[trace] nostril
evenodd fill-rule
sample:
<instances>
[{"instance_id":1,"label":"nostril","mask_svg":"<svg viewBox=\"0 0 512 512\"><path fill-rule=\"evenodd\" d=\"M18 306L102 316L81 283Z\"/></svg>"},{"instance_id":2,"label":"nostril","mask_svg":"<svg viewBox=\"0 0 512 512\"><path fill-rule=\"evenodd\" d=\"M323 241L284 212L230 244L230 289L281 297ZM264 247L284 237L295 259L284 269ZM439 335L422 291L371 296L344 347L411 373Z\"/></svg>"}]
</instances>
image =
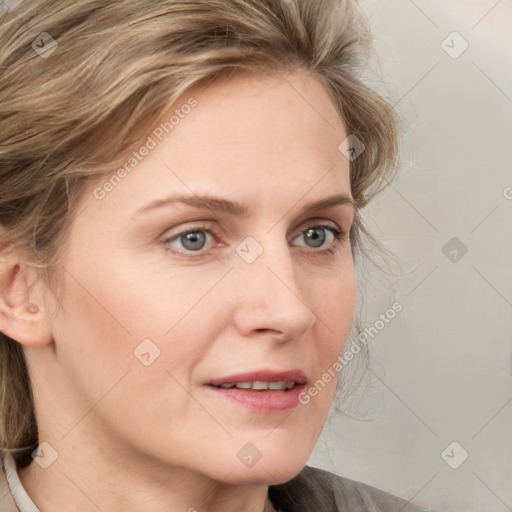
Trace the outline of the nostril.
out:
<instances>
[{"instance_id":1,"label":"nostril","mask_svg":"<svg viewBox=\"0 0 512 512\"><path fill-rule=\"evenodd\" d=\"M260 329L255 329L255 332L260 333L258 334L268 335L268 337L279 343L281 343L287 340L288 339L285 334L281 332L281 333L275 331L275 330L264 328L258 328Z\"/></svg>"}]
</instances>

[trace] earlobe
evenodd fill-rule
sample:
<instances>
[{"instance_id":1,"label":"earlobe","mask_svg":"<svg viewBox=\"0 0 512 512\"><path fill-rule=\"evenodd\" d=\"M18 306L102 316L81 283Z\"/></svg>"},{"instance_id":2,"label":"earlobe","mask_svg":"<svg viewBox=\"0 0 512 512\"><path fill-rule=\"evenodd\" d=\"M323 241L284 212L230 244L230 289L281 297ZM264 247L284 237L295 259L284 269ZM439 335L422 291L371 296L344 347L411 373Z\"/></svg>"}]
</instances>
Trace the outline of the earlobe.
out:
<instances>
[{"instance_id":1,"label":"earlobe","mask_svg":"<svg viewBox=\"0 0 512 512\"><path fill-rule=\"evenodd\" d=\"M24 345L31 346L41 346L52 342L52 336L45 312L42 289L43 285L34 271L20 260L13 249L0 251L0 331L12 339ZM33 286L28 285L34 278L37 282Z\"/></svg>"}]
</instances>

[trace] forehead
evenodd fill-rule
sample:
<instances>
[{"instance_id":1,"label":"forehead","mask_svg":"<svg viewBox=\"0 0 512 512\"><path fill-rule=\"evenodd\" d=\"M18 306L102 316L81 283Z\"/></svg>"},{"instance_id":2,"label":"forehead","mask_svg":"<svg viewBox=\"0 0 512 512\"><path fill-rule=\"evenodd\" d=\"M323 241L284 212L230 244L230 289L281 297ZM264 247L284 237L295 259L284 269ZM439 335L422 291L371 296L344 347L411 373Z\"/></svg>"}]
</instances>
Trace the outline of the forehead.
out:
<instances>
[{"instance_id":1,"label":"forehead","mask_svg":"<svg viewBox=\"0 0 512 512\"><path fill-rule=\"evenodd\" d=\"M298 72L271 76L259 76L247 73L239 74L229 78L216 81L206 87L195 87L183 96L182 103L190 96L197 98L198 106L187 119L184 130L177 130L176 139L193 131L198 140L215 143L217 148L228 145L232 151L241 142L246 148L264 143L264 148L273 149L276 144L289 141L291 145L295 139L302 138L301 144L290 147L296 151L306 139L320 138L326 142L319 148L325 150L328 146L332 151L332 136L336 140L345 133L341 118L326 90L316 78L303 72ZM316 148L320 141L316 140L305 148ZM285 147L281 147L284 153Z\"/></svg>"},{"instance_id":2,"label":"forehead","mask_svg":"<svg viewBox=\"0 0 512 512\"><path fill-rule=\"evenodd\" d=\"M185 93L150 134L152 148L141 157L131 156L133 168L128 164L121 180L115 179L103 206L121 204L128 199L135 209L140 208L145 202L157 199L155 193L211 194L228 198L240 198L271 193L276 201L285 193L289 198L297 200L308 190L316 188L318 193L307 198L311 200L336 192L350 192L348 161L337 148L346 135L342 120L328 94L316 78L300 73L262 77L245 73L222 79L205 86L196 86ZM172 129L164 130L173 116L176 124ZM194 103L194 108L180 108Z\"/></svg>"}]
</instances>

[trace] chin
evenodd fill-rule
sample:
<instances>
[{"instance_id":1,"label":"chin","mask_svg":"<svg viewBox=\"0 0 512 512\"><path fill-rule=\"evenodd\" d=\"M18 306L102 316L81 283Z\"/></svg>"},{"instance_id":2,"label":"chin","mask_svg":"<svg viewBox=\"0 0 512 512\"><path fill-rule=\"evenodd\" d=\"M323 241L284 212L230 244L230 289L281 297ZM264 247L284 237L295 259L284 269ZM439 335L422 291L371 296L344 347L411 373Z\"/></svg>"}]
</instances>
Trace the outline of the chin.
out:
<instances>
[{"instance_id":1,"label":"chin","mask_svg":"<svg viewBox=\"0 0 512 512\"><path fill-rule=\"evenodd\" d=\"M278 464L262 467L258 469L252 468L251 470L243 471L238 470L230 476L228 482L234 485L276 485L284 483L292 479L303 469L307 462L303 462L305 463L293 465L287 464Z\"/></svg>"},{"instance_id":2,"label":"chin","mask_svg":"<svg viewBox=\"0 0 512 512\"><path fill-rule=\"evenodd\" d=\"M225 469L230 473L229 477L224 481L233 485L277 485L288 481L295 477L305 466L310 456L311 451L299 450L281 449L274 447L273 451L262 455L260 459L252 465L245 465L237 459L230 467Z\"/></svg>"}]
</instances>

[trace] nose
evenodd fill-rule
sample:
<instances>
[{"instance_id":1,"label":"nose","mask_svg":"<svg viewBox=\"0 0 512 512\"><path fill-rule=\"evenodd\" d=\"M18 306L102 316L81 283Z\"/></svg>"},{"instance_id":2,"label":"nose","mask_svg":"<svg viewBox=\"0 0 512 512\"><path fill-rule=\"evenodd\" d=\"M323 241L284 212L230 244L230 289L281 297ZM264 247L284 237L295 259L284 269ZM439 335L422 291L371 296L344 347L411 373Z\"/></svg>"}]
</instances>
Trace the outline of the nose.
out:
<instances>
[{"instance_id":1,"label":"nose","mask_svg":"<svg viewBox=\"0 0 512 512\"><path fill-rule=\"evenodd\" d=\"M296 269L287 242L275 241L264 244L262 255L250 264L241 258L237 263L232 276L236 281L235 306L234 320L238 332L245 337L265 337L281 342L298 339L312 327L316 319L315 313L307 302L304 293L306 283L298 282Z\"/></svg>"}]
</instances>

